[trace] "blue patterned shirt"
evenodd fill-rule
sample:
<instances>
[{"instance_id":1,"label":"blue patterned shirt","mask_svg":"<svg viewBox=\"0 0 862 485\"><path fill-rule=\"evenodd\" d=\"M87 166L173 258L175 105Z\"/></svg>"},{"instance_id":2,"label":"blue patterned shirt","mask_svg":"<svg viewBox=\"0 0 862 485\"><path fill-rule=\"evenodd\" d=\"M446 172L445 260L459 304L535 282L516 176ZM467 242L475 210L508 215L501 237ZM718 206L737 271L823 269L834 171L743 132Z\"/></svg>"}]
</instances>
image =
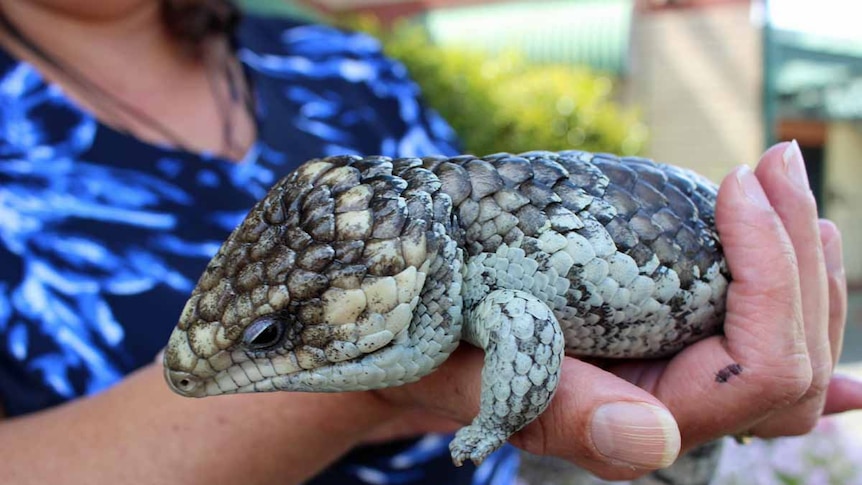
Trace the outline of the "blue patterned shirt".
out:
<instances>
[{"instance_id":1,"label":"blue patterned shirt","mask_svg":"<svg viewBox=\"0 0 862 485\"><path fill-rule=\"evenodd\" d=\"M143 142L102 123L73 103L58 86L47 82L33 66L0 52L0 401L9 416L26 414L105 389L152 360L165 343L187 297L210 257L251 207L275 181L309 158L339 154L381 154L391 156L418 156L456 153L456 138L447 123L420 103L419 90L401 65L383 56L376 39L323 26L249 17L243 20L237 35L238 54L254 91L258 138L242 163ZM455 469L448 460L448 436L429 435L421 439L356 449L310 483L428 484L447 483L502 484L513 482L518 459L510 448L491 456L482 467Z\"/></svg>"}]
</instances>

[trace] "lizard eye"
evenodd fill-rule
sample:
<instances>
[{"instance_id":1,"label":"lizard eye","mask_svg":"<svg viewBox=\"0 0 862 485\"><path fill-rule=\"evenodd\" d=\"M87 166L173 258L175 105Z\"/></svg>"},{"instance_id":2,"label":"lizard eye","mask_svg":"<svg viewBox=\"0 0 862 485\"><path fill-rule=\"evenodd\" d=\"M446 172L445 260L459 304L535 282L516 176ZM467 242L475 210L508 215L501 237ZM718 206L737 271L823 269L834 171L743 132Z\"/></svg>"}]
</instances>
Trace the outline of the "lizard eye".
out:
<instances>
[{"instance_id":1,"label":"lizard eye","mask_svg":"<svg viewBox=\"0 0 862 485\"><path fill-rule=\"evenodd\" d=\"M254 322L245 329L243 336L243 342L248 349L253 350L261 350L269 348L279 343L284 333L284 327L285 323L281 320L270 316L264 316Z\"/></svg>"}]
</instances>

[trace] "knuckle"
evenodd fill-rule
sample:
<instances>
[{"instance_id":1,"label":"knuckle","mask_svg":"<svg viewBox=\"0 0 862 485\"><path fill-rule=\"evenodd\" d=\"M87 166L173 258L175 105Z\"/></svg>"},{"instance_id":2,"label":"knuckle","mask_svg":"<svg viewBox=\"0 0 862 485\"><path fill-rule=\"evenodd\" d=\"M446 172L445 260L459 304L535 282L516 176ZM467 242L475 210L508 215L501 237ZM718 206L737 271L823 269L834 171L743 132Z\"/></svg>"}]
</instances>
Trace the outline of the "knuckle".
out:
<instances>
[{"instance_id":1,"label":"knuckle","mask_svg":"<svg viewBox=\"0 0 862 485\"><path fill-rule=\"evenodd\" d=\"M818 423L818 418L810 414L794 413L777 421L770 422L763 430L756 430L754 434L759 437L764 438L771 438L795 436L802 436L807 434L814 430Z\"/></svg>"},{"instance_id":2,"label":"knuckle","mask_svg":"<svg viewBox=\"0 0 862 485\"><path fill-rule=\"evenodd\" d=\"M762 398L768 401L771 408L776 409L788 408L798 402L808 393L812 386L813 374L808 355L804 354L795 354L783 359L761 373Z\"/></svg>"},{"instance_id":3,"label":"knuckle","mask_svg":"<svg viewBox=\"0 0 862 485\"><path fill-rule=\"evenodd\" d=\"M810 366L802 365L797 365L793 371L787 376L786 383L786 394L790 401L794 402L799 400L805 396L811 388L812 384L812 371Z\"/></svg>"},{"instance_id":4,"label":"knuckle","mask_svg":"<svg viewBox=\"0 0 862 485\"><path fill-rule=\"evenodd\" d=\"M819 417L809 414L799 416L789 423L787 430L787 436L798 436L807 434L814 430L819 421Z\"/></svg>"},{"instance_id":5,"label":"knuckle","mask_svg":"<svg viewBox=\"0 0 862 485\"><path fill-rule=\"evenodd\" d=\"M793 406L778 413L758 425L754 431L755 435L765 438L770 438L786 436L801 436L809 433L817 427L825 402L825 396L805 397Z\"/></svg>"},{"instance_id":6,"label":"knuckle","mask_svg":"<svg viewBox=\"0 0 862 485\"><path fill-rule=\"evenodd\" d=\"M812 379L805 395L805 399L812 398L818 398L825 395L828 390L832 374L831 361L828 366L825 364L816 368L812 372Z\"/></svg>"}]
</instances>

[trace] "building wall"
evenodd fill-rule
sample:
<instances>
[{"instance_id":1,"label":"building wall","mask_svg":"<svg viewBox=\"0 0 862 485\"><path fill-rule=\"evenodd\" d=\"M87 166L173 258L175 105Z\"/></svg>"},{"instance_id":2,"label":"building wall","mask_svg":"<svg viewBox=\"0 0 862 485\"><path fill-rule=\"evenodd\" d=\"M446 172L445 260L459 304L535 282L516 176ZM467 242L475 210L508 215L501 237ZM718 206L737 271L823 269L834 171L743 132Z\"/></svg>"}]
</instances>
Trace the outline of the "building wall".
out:
<instances>
[{"instance_id":1,"label":"building wall","mask_svg":"<svg viewBox=\"0 0 862 485\"><path fill-rule=\"evenodd\" d=\"M739 163L755 164L764 146L764 135L762 111L762 29L751 20L751 5L737 1L693 8L638 11L633 22L631 70L625 81L624 95L627 102L641 107L651 135L647 155L661 161L690 167L717 181Z\"/></svg>"},{"instance_id":2,"label":"building wall","mask_svg":"<svg viewBox=\"0 0 862 485\"><path fill-rule=\"evenodd\" d=\"M647 155L658 160L690 167L717 181L739 163L755 164L765 145L762 94L762 30L751 18L751 6L744 3L734 2L703 7L654 11L638 11L633 22L631 71L623 83L625 102L642 107L644 119L651 132ZM789 138L819 137L825 141L825 178L823 215L836 222L843 234L845 264L850 285L862 286L862 192L862 124L846 122L819 123L826 133L811 129L811 123L803 123L804 131L782 134Z\"/></svg>"},{"instance_id":3,"label":"building wall","mask_svg":"<svg viewBox=\"0 0 862 485\"><path fill-rule=\"evenodd\" d=\"M847 122L836 122L828 124L828 132L825 157L826 161L826 179L825 216L835 222L842 231L844 251L844 257L848 280L855 286L862 285L862 209L862 191L859 186L862 182L862 124Z\"/></svg>"}]
</instances>

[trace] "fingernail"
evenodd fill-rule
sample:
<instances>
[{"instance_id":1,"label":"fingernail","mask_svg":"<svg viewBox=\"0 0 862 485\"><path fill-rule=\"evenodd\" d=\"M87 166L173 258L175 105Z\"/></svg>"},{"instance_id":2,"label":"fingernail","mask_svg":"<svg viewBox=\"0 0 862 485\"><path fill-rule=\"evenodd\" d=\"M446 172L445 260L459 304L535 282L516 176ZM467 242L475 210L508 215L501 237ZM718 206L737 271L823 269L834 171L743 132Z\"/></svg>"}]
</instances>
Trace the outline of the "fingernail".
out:
<instances>
[{"instance_id":1,"label":"fingernail","mask_svg":"<svg viewBox=\"0 0 862 485\"><path fill-rule=\"evenodd\" d=\"M784 167L788 177L793 183L805 189L810 189L808 178L800 148L795 138L785 150L783 154Z\"/></svg>"},{"instance_id":2,"label":"fingernail","mask_svg":"<svg viewBox=\"0 0 862 485\"><path fill-rule=\"evenodd\" d=\"M742 165L736 170L736 177L740 187L749 200L763 207L771 208L771 205L756 176L748 166Z\"/></svg>"},{"instance_id":3,"label":"fingernail","mask_svg":"<svg viewBox=\"0 0 862 485\"><path fill-rule=\"evenodd\" d=\"M656 406L644 403L626 402L617 402L603 405L596 410L591 423L591 433L593 442L597 450L611 462L648 468L665 468L674 462L680 452L680 436L677 424L669 412Z\"/></svg>"}]
</instances>

